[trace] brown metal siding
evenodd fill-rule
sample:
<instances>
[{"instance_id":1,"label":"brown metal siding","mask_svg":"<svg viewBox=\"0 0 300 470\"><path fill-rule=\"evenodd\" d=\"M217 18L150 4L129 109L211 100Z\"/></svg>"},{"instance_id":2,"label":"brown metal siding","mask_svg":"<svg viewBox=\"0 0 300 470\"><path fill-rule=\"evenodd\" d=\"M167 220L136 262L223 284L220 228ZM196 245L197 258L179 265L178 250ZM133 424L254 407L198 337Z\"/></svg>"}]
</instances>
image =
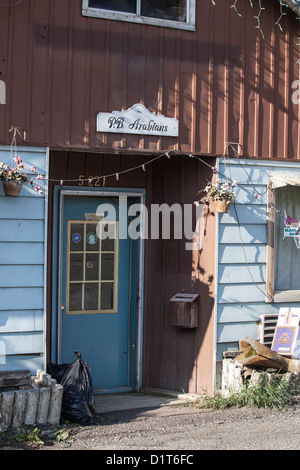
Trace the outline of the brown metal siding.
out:
<instances>
[{"instance_id":1,"label":"brown metal siding","mask_svg":"<svg viewBox=\"0 0 300 470\"><path fill-rule=\"evenodd\" d=\"M178 240L171 236L170 240L156 240L150 239L145 241L143 346L143 386L196 393L201 393L201 388L213 390L213 343L214 321L213 317L214 267L214 217L210 216L205 219L206 233L203 251L187 251L185 247L186 239ZM118 182L114 176L106 179L106 187L145 188L147 205L150 215L150 205L166 203L170 206L174 203L185 204L193 204L199 190L205 186L206 179L211 178L212 171L207 164L214 166L214 159L208 158L206 164L201 164L198 160L182 156L175 156L170 159L164 157L148 165L146 173L140 168L121 175ZM52 151L50 161L48 267L48 332L51 332L51 318L52 240L52 220L53 216L52 209L53 186L61 179L65 181L78 178L81 173L87 178L92 175L105 175L126 170L146 162L149 158L138 156L101 155L92 153ZM191 331L179 329L171 325L169 299L179 292L194 293L200 294L199 316L199 326ZM48 337L48 348L52 343ZM51 357L49 348L47 357ZM74 188L79 183L73 182Z\"/></svg>"},{"instance_id":2,"label":"brown metal siding","mask_svg":"<svg viewBox=\"0 0 300 470\"><path fill-rule=\"evenodd\" d=\"M0 79L5 81L7 88L7 105L0 105L0 143L9 143L9 129L12 125L27 129L27 142L33 144L90 149L140 149L152 151L174 149L205 154L223 155L224 142L234 141L242 143L244 155L251 157L299 159L299 106L291 104L292 82L299 77L299 64L300 49L298 45L299 28L295 14L291 11L281 19L283 33L275 23L279 16L279 2L265 0L261 20L264 40L256 27L254 16L259 12L255 1L252 9L246 0L237 2L242 18L231 8L231 0L223 0L214 7L211 0L196 1L196 33L165 28L83 17L81 13L81 0L27 0L14 7L0 7ZM125 109L141 101L150 111L179 119L180 139L104 134L96 133L96 113Z\"/></svg>"}]
</instances>

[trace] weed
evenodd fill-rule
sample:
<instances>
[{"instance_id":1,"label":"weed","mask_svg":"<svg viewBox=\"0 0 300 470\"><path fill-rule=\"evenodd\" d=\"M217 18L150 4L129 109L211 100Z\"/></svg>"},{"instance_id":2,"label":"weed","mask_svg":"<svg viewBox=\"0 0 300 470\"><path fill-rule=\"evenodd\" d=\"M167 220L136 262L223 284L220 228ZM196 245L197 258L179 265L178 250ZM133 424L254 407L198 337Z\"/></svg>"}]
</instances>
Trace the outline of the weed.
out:
<instances>
[{"instance_id":1,"label":"weed","mask_svg":"<svg viewBox=\"0 0 300 470\"><path fill-rule=\"evenodd\" d=\"M218 393L214 396L202 395L196 405L198 408L215 409L213 410L237 407L272 408L278 410L283 410L286 406L292 402L292 397L289 385L286 380L280 380L275 374L265 386L259 385L254 385L248 382L244 383L243 387L239 392L229 391L225 394Z\"/></svg>"},{"instance_id":2,"label":"weed","mask_svg":"<svg viewBox=\"0 0 300 470\"><path fill-rule=\"evenodd\" d=\"M44 444L44 443L40 438L41 430L35 427L35 428L30 429L25 431L21 431L9 437L8 442L11 444L19 444L23 443L38 444Z\"/></svg>"}]
</instances>

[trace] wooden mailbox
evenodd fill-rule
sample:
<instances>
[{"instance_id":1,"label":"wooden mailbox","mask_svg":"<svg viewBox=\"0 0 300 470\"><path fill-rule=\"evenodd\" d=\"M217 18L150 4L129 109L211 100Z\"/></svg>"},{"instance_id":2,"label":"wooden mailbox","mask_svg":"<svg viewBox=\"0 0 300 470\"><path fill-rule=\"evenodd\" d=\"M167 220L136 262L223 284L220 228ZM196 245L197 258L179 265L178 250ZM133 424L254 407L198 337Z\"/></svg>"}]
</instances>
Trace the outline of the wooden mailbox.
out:
<instances>
[{"instance_id":1,"label":"wooden mailbox","mask_svg":"<svg viewBox=\"0 0 300 470\"><path fill-rule=\"evenodd\" d=\"M171 321L172 326L175 326L181 328L187 328L189 329L198 327L198 319L199 301L198 303L199 294L178 293L170 299Z\"/></svg>"}]
</instances>

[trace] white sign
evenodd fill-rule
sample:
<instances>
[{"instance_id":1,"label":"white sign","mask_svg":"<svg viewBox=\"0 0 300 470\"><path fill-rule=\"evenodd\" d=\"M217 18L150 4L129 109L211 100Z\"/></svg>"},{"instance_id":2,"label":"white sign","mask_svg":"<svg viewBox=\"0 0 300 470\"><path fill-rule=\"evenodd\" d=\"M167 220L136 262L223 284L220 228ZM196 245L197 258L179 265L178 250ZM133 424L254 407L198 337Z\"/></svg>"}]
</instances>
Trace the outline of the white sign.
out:
<instances>
[{"instance_id":1,"label":"white sign","mask_svg":"<svg viewBox=\"0 0 300 470\"><path fill-rule=\"evenodd\" d=\"M150 112L143 104L136 104L127 110L118 111L114 111L111 113L99 113L97 117L97 131L102 132L149 135L168 136L178 137L179 133L178 119L170 118Z\"/></svg>"},{"instance_id":2,"label":"white sign","mask_svg":"<svg viewBox=\"0 0 300 470\"><path fill-rule=\"evenodd\" d=\"M287 237L293 237L297 248L300 249L300 222L287 215L286 211L283 212L285 212L284 221L285 226L284 227L284 240L286 236Z\"/></svg>"},{"instance_id":3,"label":"white sign","mask_svg":"<svg viewBox=\"0 0 300 470\"><path fill-rule=\"evenodd\" d=\"M300 231L299 227L295 228L291 227L284 227L284 237L295 237L300 235Z\"/></svg>"}]
</instances>

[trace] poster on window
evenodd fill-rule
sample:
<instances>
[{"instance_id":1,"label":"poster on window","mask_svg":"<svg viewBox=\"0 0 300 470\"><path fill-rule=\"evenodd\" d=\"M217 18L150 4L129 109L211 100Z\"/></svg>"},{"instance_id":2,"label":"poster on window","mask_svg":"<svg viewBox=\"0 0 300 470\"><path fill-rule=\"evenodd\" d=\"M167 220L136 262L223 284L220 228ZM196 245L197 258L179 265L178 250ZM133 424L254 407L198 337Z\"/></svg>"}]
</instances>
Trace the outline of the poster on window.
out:
<instances>
[{"instance_id":1,"label":"poster on window","mask_svg":"<svg viewBox=\"0 0 300 470\"><path fill-rule=\"evenodd\" d=\"M300 222L288 215L287 214L285 210L284 223L284 239L287 237L292 237L294 240L297 248L300 249Z\"/></svg>"}]
</instances>

